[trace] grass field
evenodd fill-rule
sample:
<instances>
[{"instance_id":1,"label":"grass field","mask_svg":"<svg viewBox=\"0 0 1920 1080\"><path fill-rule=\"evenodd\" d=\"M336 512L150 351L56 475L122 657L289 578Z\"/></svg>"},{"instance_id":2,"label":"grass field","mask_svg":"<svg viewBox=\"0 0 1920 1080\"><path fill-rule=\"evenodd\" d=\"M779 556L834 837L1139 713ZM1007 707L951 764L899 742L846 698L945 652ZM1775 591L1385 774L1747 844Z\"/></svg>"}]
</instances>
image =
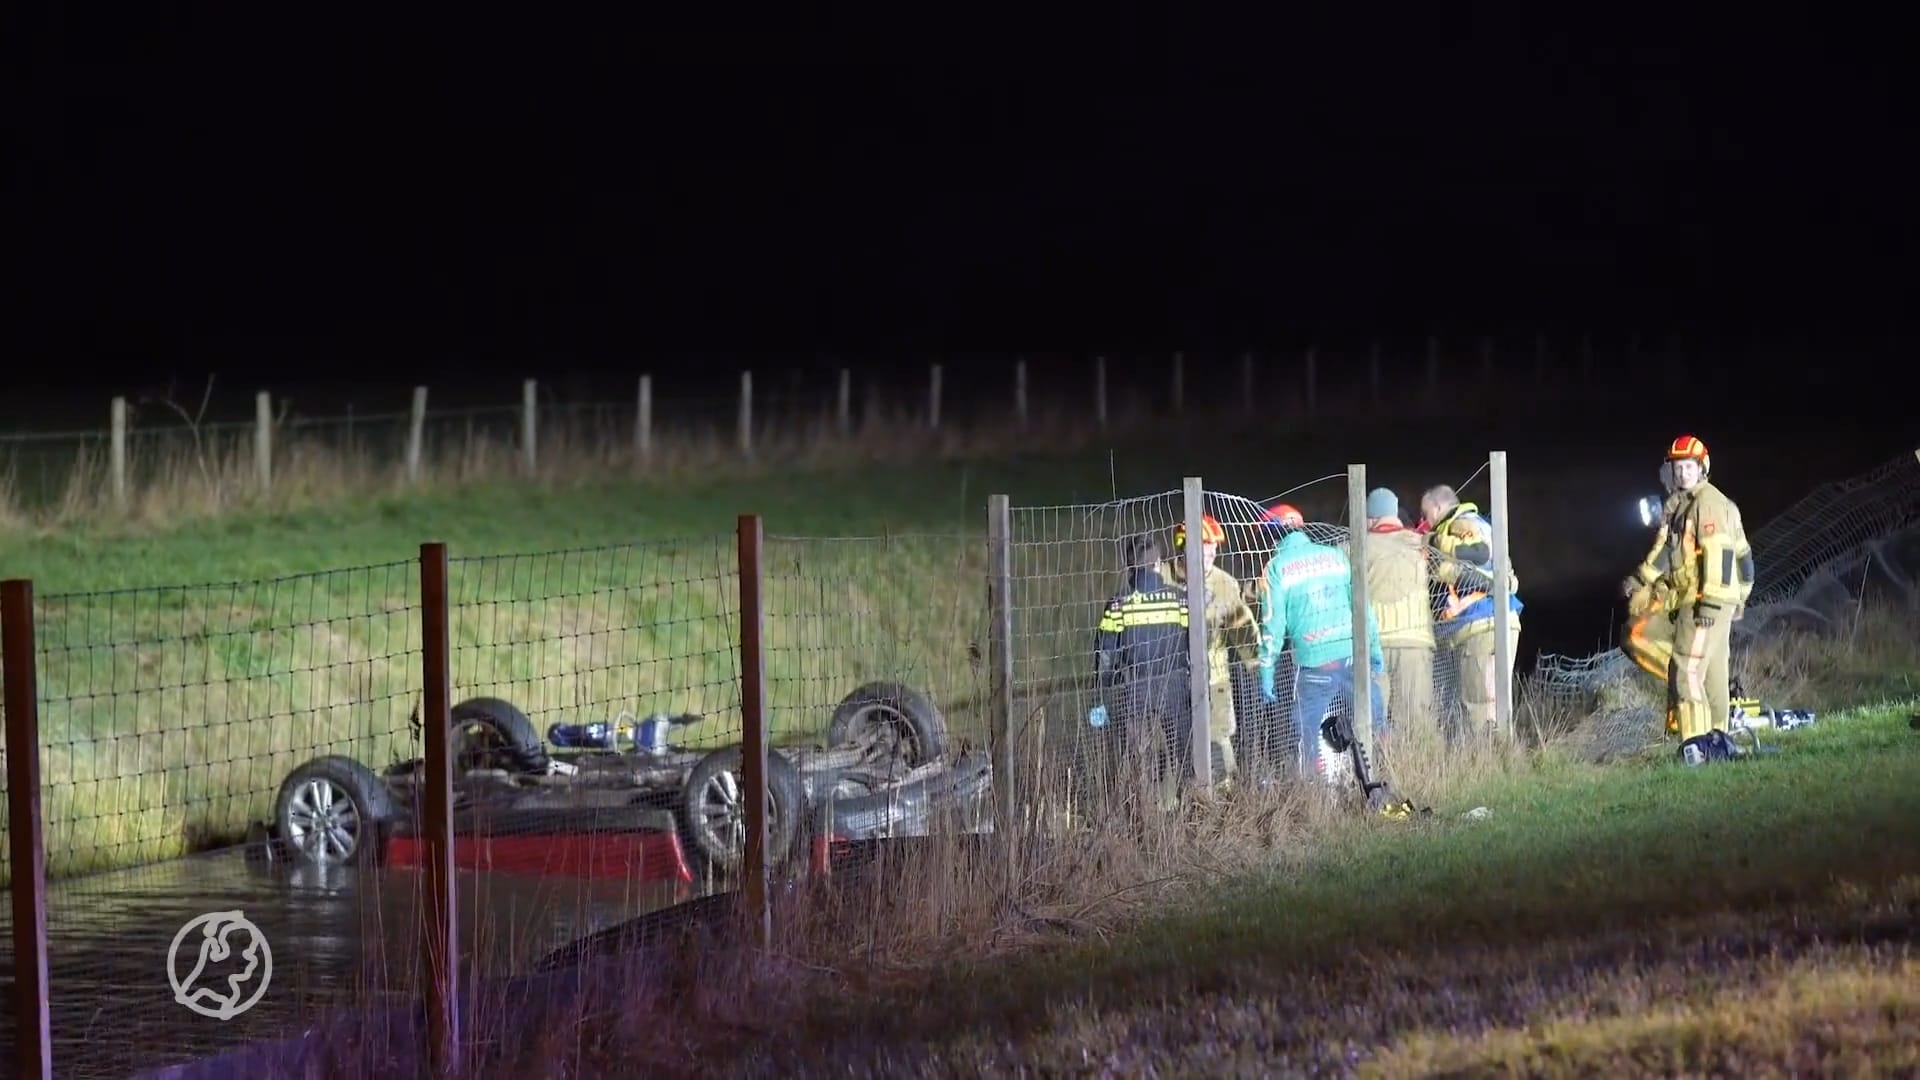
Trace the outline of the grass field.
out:
<instances>
[{"instance_id":1,"label":"grass field","mask_svg":"<svg viewBox=\"0 0 1920 1080\"><path fill-rule=\"evenodd\" d=\"M1260 868L1219 875L1193 857L1155 903L1114 933L1101 928L1100 892L1051 920L1050 948L1030 949L1034 913L950 900L916 922L931 963L915 968L871 964L864 950L879 930L864 921L842 923L839 935L787 946L800 962L738 961L709 951L677 968L646 960L625 986L590 982L540 1016L520 1015L503 1067L563 1068L578 1076L623 1075L637 1068L716 1076L1191 1075L1904 1075L1920 1067L1920 969L1911 953L1920 906L1920 739L1903 707L1830 714L1819 728L1781 737L1781 753L1692 773L1668 757L1601 767L1548 757L1484 773L1452 789L1431 819L1402 825L1295 808L1296 825ZM1196 855L1204 848L1205 814L1187 829ZM984 928L953 913L963 908L998 925Z\"/></svg>"},{"instance_id":2,"label":"grass field","mask_svg":"<svg viewBox=\"0 0 1920 1080\"><path fill-rule=\"evenodd\" d=\"M983 735L967 704L985 687L985 497L1004 492L1020 507L1102 502L1113 494L1176 490L1184 471L1203 468L1212 488L1265 495L1300 481L1256 456L1217 462L1204 449L1123 440L1109 452L946 459L937 451L894 464L820 461L812 471L741 467L707 478L680 468L651 483L559 440L541 481L512 478L508 455L455 464L425 490L388 488L342 463L307 462L308 488L292 483L273 498L214 498L238 487L237 464L205 474L176 462L174 503L143 502L129 515L93 514L15 526L0 535L0 568L36 583L48 843L54 874L146 861L232 838L268 813L280 777L317 753L347 753L376 765L416 752L406 723L420 688L418 546L428 540L450 545L455 695L504 695L546 724L660 710L714 716L692 740L714 745L738 739L736 515L747 510L765 515L770 716L780 738L817 736L837 700L869 678L897 679L931 690L960 734ZM1096 602L1111 588L1111 547L1094 542L1083 512L1022 508L1017 521L1022 679L1047 680L1061 666L1083 675ZM1317 491L1330 517L1340 514L1338 483ZM1177 502L1128 528L1169 524Z\"/></svg>"},{"instance_id":3,"label":"grass field","mask_svg":"<svg viewBox=\"0 0 1920 1080\"><path fill-rule=\"evenodd\" d=\"M869 678L896 678L931 690L961 734L982 734L967 704L985 687L985 496L1005 492L1016 505L1017 673L1032 682L1084 671L1095 603L1112 587L1112 548L1074 505L1178 488L1181 475L1202 474L1210 489L1261 498L1309 484L1289 497L1317 519L1343 519L1345 461L1367 457L1372 479L1411 493L1437 479L1464 481L1485 463L1483 448L1436 449L1417 431L1344 443L1313 432L1232 439L1187 428L1172 436L1115 435L1109 447L1082 427L1047 436L1079 451L978 458L1006 444L916 446L905 428L855 454L802 453L703 473L695 455L643 480L611 450L553 434L540 479L511 479L511 453L483 445L439 466L432 483L415 490L295 445L274 496L248 498L234 462L204 471L182 463L130 513L15 520L0 535L0 573L36 582L48 840L54 874L164 857L229 838L266 815L280 777L317 753L345 752L377 765L414 752L406 723L419 691L417 548L430 539L450 545L455 695L502 694L526 707L538 725L659 710L713 715L697 738L712 745L738 737L734 518L747 510L765 515L770 705L780 738L817 735L833 703ZM1598 489L1639 491L1616 467L1576 466L1572 450L1516 442L1514 520L1552 523L1576 514ZM1557 528L1515 527L1515 557L1531 590L1627 564L1644 541L1630 534L1616 547L1559 544ZM1171 500L1127 528L1170 524L1179 504Z\"/></svg>"}]
</instances>

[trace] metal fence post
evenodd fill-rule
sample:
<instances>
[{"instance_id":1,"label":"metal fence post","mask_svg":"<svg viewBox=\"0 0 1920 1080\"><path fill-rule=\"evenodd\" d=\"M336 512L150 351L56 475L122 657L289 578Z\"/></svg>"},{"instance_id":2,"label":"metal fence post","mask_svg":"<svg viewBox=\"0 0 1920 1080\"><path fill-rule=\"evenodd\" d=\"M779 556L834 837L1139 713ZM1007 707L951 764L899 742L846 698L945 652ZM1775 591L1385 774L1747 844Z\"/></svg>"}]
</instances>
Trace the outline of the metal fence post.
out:
<instances>
[{"instance_id":1,"label":"metal fence post","mask_svg":"<svg viewBox=\"0 0 1920 1080\"><path fill-rule=\"evenodd\" d=\"M48 979L46 856L42 827L36 653L32 582L15 578L0 584L0 663L4 668L7 800L14 984L15 1076L47 1079L52 1076Z\"/></svg>"},{"instance_id":2,"label":"metal fence post","mask_svg":"<svg viewBox=\"0 0 1920 1080\"><path fill-rule=\"evenodd\" d=\"M1369 621L1369 601L1366 576L1365 538L1367 534L1366 499L1366 466L1362 463L1348 465L1348 520L1351 593L1352 659L1351 667L1352 689L1351 723L1354 738L1362 748L1370 771L1379 767L1379 757L1374 753L1372 720L1372 680L1367 629ZM1302 732L1302 738L1317 737L1316 733Z\"/></svg>"},{"instance_id":3,"label":"metal fence post","mask_svg":"<svg viewBox=\"0 0 1920 1080\"><path fill-rule=\"evenodd\" d=\"M1014 778L1014 699L1012 646L1011 547L1010 497L995 493L988 500L989 575L988 592L990 614L989 657L992 673L993 784L996 797L995 833L1003 838L1010 871L1013 861L1017 803Z\"/></svg>"},{"instance_id":4,"label":"metal fence post","mask_svg":"<svg viewBox=\"0 0 1920 1080\"><path fill-rule=\"evenodd\" d=\"M1501 449L1490 453L1490 478L1493 540L1495 623L1495 668L1494 725L1510 742L1514 740L1512 671L1515 662L1512 614L1510 610L1512 582L1508 522L1508 495L1507 454Z\"/></svg>"},{"instance_id":5,"label":"metal fence post","mask_svg":"<svg viewBox=\"0 0 1920 1080\"><path fill-rule=\"evenodd\" d=\"M1191 741L1194 778L1200 790L1210 789L1213 783L1210 735L1210 676L1207 652L1208 647L1206 565L1203 550L1202 516L1204 511L1204 489L1201 477L1185 477L1183 484L1184 518L1186 541L1182 555L1185 567L1188 620L1188 648L1190 668Z\"/></svg>"},{"instance_id":6,"label":"metal fence post","mask_svg":"<svg viewBox=\"0 0 1920 1080\"><path fill-rule=\"evenodd\" d=\"M426 852L425 931L423 935L427 977L429 1053L437 1076L450 1076L460 1072L461 1054L458 935L452 822L451 705L448 557L445 543L424 543L420 548L423 688L422 726L425 754L421 825Z\"/></svg>"},{"instance_id":7,"label":"metal fence post","mask_svg":"<svg viewBox=\"0 0 1920 1080\"><path fill-rule=\"evenodd\" d=\"M769 946L771 937L771 918L766 857L769 799L767 780L767 722L765 692L763 571L762 546L764 537L762 520L758 514L743 514L738 517L737 538L740 619L742 730L742 786L747 795L743 891L761 948ZM803 814L802 807L781 807L782 813Z\"/></svg>"}]
</instances>

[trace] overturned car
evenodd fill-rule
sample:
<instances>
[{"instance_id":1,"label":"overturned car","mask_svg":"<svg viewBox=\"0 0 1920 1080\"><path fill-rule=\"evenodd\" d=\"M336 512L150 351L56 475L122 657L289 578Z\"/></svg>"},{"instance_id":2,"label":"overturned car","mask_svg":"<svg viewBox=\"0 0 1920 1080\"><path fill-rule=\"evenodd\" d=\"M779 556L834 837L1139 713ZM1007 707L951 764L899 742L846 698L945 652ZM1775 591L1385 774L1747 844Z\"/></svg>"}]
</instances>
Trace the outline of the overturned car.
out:
<instances>
[{"instance_id":1,"label":"overturned car","mask_svg":"<svg viewBox=\"0 0 1920 1080\"><path fill-rule=\"evenodd\" d=\"M672 736L707 722L692 713L635 722L624 714L615 724L554 725L544 741L522 709L503 699L478 697L452 707L455 866L468 869L685 882L731 876L745 860L746 821L741 748L677 749ZM788 745L768 749L768 865L818 857L827 845L946 831L991 832L991 764L982 750L950 748L945 718L927 694L896 683L874 682L855 689L834 708L824 746ZM414 757L377 772L349 756L325 755L299 765L281 782L269 832L275 852L307 865L422 865L425 847L415 817L425 760ZM633 734L627 746L602 733Z\"/></svg>"}]
</instances>

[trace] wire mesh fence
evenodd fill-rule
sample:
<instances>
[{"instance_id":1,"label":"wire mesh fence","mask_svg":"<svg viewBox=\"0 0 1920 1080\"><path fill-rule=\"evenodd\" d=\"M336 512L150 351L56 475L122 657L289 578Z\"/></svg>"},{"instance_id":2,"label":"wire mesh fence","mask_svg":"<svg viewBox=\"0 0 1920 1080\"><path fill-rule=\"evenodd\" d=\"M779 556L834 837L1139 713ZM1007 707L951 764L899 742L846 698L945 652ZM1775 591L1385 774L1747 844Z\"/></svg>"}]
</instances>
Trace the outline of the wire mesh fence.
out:
<instances>
[{"instance_id":1,"label":"wire mesh fence","mask_svg":"<svg viewBox=\"0 0 1920 1080\"><path fill-rule=\"evenodd\" d=\"M332 753L379 761L401 745L419 688L418 575L415 563L395 563L250 582L47 596L38 602L36 614L44 818L50 872L64 877L106 867L144 864L241 838L252 822L271 819L281 779L300 761Z\"/></svg>"},{"instance_id":2,"label":"wire mesh fence","mask_svg":"<svg viewBox=\"0 0 1920 1080\"><path fill-rule=\"evenodd\" d=\"M1006 546L1009 639L996 641L992 546L980 533L822 538L769 535L759 550L770 823L765 859L781 882L859 868L842 855L887 840L943 840L836 901L833 946L878 950L905 908L923 927L1080 904L1076 880L1115 893L1160 879L1197 838L1182 817L1152 812L1188 784L1200 748L1229 795L1339 789L1354 779L1326 721L1350 710L1347 672L1322 667L1371 653L1338 587L1363 574L1383 665L1373 684L1381 715L1372 757L1392 773L1397 746L1421 732L1456 741L1484 733L1457 643L1410 634L1394 611L1433 613L1452 599L1427 542L1400 516L1379 515L1356 554L1344 522L1287 520L1277 500L1170 491L1098 504L1012 508ZM411 561L257 582L45 597L35 607L44 829L56 886L48 906L54 1040L63 1073L124 1075L135 1058L179 1060L266 1035L319 1025L337 1009L410 1001L423 989L428 843L421 821L421 564ZM448 581L455 916L463 964L481 980L552 968L593 942L738 886L746 860L745 661L741 550L726 536L451 560ZM274 956L273 988L242 1024L187 1014L168 978L171 941L192 918L243 911ZM1100 654L1121 649L1113 614L1137 595L1164 652L1119 680ZM1911 589L1910 565L1880 539L1821 552L1817 572L1761 566L1799 589L1863 552L1888 564L1887 587ZM1205 531L1207 649L1194 653L1186 606L1186 521L1197 514ZM1881 524L1911 520L1912 465L1884 469L1854 515ZM1024 845L1011 877L976 843L1005 828ZM243 979L249 930L228 923L236 947L207 960ZM1193 732L1194 672L1211 724ZM1002 784L1015 794L1012 818L993 817ZM115 1041L99 1038L104 1015L118 1012ZM1757 531L1756 552L1787 542Z\"/></svg>"}]
</instances>

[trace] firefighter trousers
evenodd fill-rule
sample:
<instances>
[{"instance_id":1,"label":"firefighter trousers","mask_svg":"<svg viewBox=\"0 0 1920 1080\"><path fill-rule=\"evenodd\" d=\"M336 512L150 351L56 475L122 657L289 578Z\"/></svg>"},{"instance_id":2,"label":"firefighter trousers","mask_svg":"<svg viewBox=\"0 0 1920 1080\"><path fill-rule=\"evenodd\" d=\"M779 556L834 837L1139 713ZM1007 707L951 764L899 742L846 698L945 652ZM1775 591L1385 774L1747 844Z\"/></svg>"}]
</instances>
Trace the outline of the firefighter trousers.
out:
<instances>
[{"instance_id":1,"label":"firefighter trousers","mask_svg":"<svg viewBox=\"0 0 1920 1080\"><path fill-rule=\"evenodd\" d=\"M1213 755L1213 780L1217 783L1235 774L1236 764L1233 742L1237 727L1232 683L1229 679L1224 681L1216 680L1210 684L1209 715L1209 739Z\"/></svg>"},{"instance_id":2,"label":"firefighter trousers","mask_svg":"<svg viewBox=\"0 0 1920 1080\"><path fill-rule=\"evenodd\" d=\"M1459 690L1465 716L1465 735L1472 737L1506 737L1508 732L1497 730L1496 701L1497 668L1496 633L1491 619L1486 629L1470 633L1457 646ZM1518 618L1513 618L1509 630L1509 660L1506 676L1510 688L1518 657L1518 644L1521 627Z\"/></svg>"},{"instance_id":3,"label":"firefighter trousers","mask_svg":"<svg viewBox=\"0 0 1920 1080\"><path fill-rule=\"evenodd\" d=\"M1432 649L1424 646L1388 647L1382 649L1386 678L1379 684L1384 703L1388 729L1397 737L1427 738L1438 733L1434 696L1434 658Z\"/></svg>"},{"instance_id":4,"label":"firefighter trousers","mask_svg":"<svg viewBox=\"0 0 1920 1080\"><path fill-rule=\"evenodd\" d=\"M1731 619L1724 614L1704 625L1696 619L1690 605L1671 616L1673 651L1668 674L1668 724L1683 741L1726 727L1730 711L1730 683Z\"/></svg>"}]
</instances>

